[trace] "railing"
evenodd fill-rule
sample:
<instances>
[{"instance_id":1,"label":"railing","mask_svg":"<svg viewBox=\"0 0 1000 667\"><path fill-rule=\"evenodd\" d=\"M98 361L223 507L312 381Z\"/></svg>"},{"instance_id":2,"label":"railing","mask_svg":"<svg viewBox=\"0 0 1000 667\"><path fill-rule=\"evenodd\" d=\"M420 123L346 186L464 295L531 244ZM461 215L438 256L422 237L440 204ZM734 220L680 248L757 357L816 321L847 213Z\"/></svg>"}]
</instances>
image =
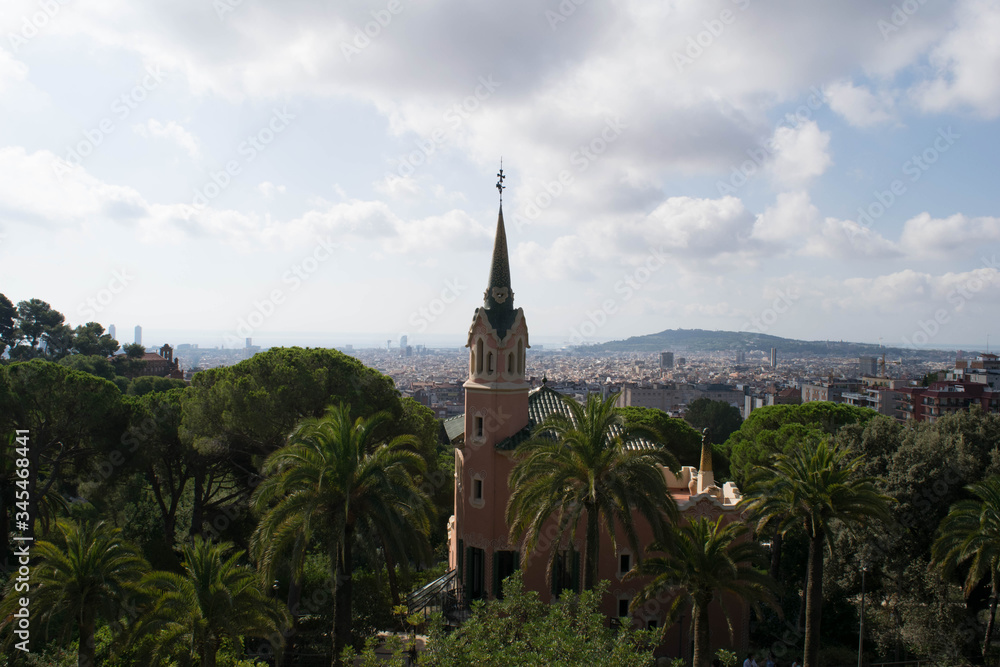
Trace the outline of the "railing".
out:
<instances>
[{"instance_id":1,"label":"railing","mask_svg":"<svg viewBox=\"0 0 1000 667\"><path fill-rule=\"evenodd\" d=\"M440 577L407 596L406 603L410 614L422 613L426 619L436 612L441 613L447 625L457 626L468 619L470 612L464 597L456 570L450 570Z\"/></svg>"}]
</instances>

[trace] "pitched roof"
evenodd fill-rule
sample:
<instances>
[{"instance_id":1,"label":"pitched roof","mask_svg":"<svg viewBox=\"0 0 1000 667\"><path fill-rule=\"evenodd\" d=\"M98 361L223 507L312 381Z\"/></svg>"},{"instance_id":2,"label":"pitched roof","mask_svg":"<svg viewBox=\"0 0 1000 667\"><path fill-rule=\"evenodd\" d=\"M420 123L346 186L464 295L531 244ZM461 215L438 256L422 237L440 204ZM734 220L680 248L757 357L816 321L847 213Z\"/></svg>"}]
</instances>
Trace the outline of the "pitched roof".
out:
<instances>
[{"instance_id":1,"label":"pitched roof","mask_svg":"<svg viewBox=\"0 0 1000 667\"><path fill-rule=\"evenodd\" d=\"M492 260L487 288L484 297L484 307L488 320L501 339L513 325L515 314L513 303L513 292L511 288L508 251L502 209L502 205L499 211Z\"/></svg>"},{"instance_id":2,"label":"pitched roof","mask_svg":"<svg viewBox=\"0 0 1000 667\"><path fill-rule=\"evenodd\" d=\"M464 435L465 421L465 415L463 414L443 420L443 425L449 442L453 442L457 436Z\"/></svg>"},{"instance_id":3,"label":"pitched roof","mask_svg":"<svg viewBox=\"0 0 1000 667\"><path fill-rule=\"evenodd\" d=\"M563 394L544 385L530 392L528 402L529 421L526 426L516 433L496 443L495 448L502 451L511 451L530 438L536 426L541 423L550 415L558 413L572 421L572 414L563 398ZM643 438L628 442L627 447L631 449L643 449L659 446L654 443ZM620 428L614 428L616 434L620 432Z\"/></svg>"}]
</instances>

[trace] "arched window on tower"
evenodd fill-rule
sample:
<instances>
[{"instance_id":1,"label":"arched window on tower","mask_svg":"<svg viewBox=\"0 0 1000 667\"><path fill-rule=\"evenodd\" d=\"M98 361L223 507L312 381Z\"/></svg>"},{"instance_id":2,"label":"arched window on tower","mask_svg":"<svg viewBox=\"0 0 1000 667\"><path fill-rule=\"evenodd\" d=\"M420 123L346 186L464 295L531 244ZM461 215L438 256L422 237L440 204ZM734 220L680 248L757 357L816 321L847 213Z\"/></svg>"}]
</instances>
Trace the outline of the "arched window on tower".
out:
<instances>
[{"instance_id":1,"label":"arched window on tower","mask_svg":"<svg viewBox=\"0 0 1000 667\"><path fill-rule=\"evenodd\" d=\"M525 373L525 349L523 340L518 340L518 370L519 374L523 376Z\"/></svg>"},{"instance_id":2,"label":"arched window on tower","mask_svg":"<svg viewBox=\"0 0 1000 667\"><path fill-rule=\"evenodd\" d=\"M476 374L482 374L483 370L483 362L484 344L481 338L477 341L476 346L475 358L476 360Z\"/></svg>"},{"instance_id":3,"label":"arched window on tower","mask_svg":"<svg viewBox=\"0 0 1000 667\"><path fill-rule=\"evenodd\" d=\"M510 352L507 356L507 371L508 375L512 375L514 372L514 353Z\"/></svg>"},{"instance_id":4,"label":"arched window on tower","mask_svg":"<svg viewBox=\"0 0 1000 667\"><path fill-rule=\"evenodd\" d=\"M487 355L487 375L492 376L494 372L494 355L491 350Z\"/></svg>"}]
</instances>

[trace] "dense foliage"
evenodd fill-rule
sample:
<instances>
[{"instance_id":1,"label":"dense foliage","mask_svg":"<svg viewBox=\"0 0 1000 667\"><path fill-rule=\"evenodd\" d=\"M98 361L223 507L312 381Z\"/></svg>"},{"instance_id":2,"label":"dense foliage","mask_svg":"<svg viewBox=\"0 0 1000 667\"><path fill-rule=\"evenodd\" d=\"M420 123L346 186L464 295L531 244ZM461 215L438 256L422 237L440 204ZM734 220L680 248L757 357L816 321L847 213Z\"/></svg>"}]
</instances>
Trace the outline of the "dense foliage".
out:
<instances>
[{"instance_id":1,"label":"dense foliage","mask_svg":"<svg viewBox=\"0 0 1000 667\"><path fill-rule=\"evenodd\" d=\"M438 424L431 411L399 395L390 379L335 350L273 349L235 366L197 374L192 384L126 377L127 363L108 361L102 349L72 347L71 329L40 301L21 308L0 297L0 344L24 348L0 365L0 531L13 535L21 502L33 515L35 598L30 665L64 665L207 664L238 667L258 657L333 659L333 636L359 650L379 630L399 628L390 611L414 586L443 574L443 564L423 573L416 571L444 558L446 520L453 510L453 451L438 440ZM589 528L590 513L621 519L627 507L643 507L664 521L660 552L642 552L650 559L685 556L687 561L644 561L663 566L664 580L703 596L696 583L697 556L721 556L704 568L708 585L751 602L773 589L780 612L766 606L751 627L752 647L776 652L782 665L818 646L819 661L849 663L856 650L863 568L865 595L865 645L868 659L921 659L947 666L996 659L986 636L994 632L999 562L994 507L1000 500L1000 417L973 409L929 423L901 424L867 410L826 403L758 408L714 452L719 474L728 456L757 521L755 535L733 536L709 524L678 522L671 506L656 506L653 497L668 498L640 452L620 446L634 434L657 432L665 444L654 463L697 465L701 434L656 410L614 410L597 402L579 406L581 429L551 420L519 455L524 465L515 477L517 527L531 532L533 515L544 511ZM653 638L644 633L611 632L597 610L598 592L549 606L517 587L516 578L507 583L505 600L482 605L458 633L434 635L420 664L469 664L469 656L499 664L649 664ZM0 540L0 667L10 665L17 561L9 539ZM754 593L740 583L751 559L754 580L774 582ZM30 432L30 450L19 455L15 428ZM96 346L103 335L85 325L78 333ZM715 550L678 549L682 538ZM15 460L25 459L28 478L17 477ZM618 522L619 538L630 542L628 527ZM606 438L610 425L626 429ZM596 592L607 584L588 578Z\"/></svg>"},{"instance_id":2,"label":"dense foliage","mask_svg":"<svg viewBox=\"0 0 1000 667\"><path fill-rule=\"evenodd\" d=\"M437 423L429 409L399 395L390 379L333 350L273 349L239 365L199 374L193 384L143 377L117 384L114 366L102 356L74 354L55 362L41 358L0 364L0 501L0 526L7 537L15 531L16 451L15 428L29 433L27 492L37 545L35 571L40 577L62 554L80 567L114 566L114 557L73 557L78 534L95 550L109 534L147 577L127 576L98 604L85 603L93 616L72 613L73 598L56 599L69 589L50 585L44 616L33 621L32 645L35 657L73 644L81 661L124 660L120 648L209 665L236 649L278 653L287 645L309 647L325 633L311 619L327 617L332 626L334 590L340 598L358 567L379 573L378 590L391 578L397 601L409 580L408 565L429 563L432 552L441 551L445 531L430 518L451 511L449 449L437 442ZM246 553L259 518L251 509L251 496L276 469L265 466L268 455L283 450L295 428L325 414L328 406L354 400L358 409L342 408L349 421L381 413L361 447L371 474L360 481L382 479L381 487L401 494L412 509L393 524L378 523L385 515L376 504L369 514L351 520L352 533L340 543L342 553L363 536L352 560L335 557L340 574L311 565L320 554L331 555L327 531L319 529L298 553L303 575L290 578L289 559L277 558L266 567ZM197 587L218 576L217 594L239 602L215 632L206 614L217 607ZM252 599L287 598L294 592L298 613L311 621L290 629L288 607L252 614ZM10 576L18 566L8 538L0 541L5 605L17 599ZM379 443L396 442L410 481L404 486ZM0 641L11 647L11 618L0 619ZM350 632L351 599L347 597L345 636L364 641ZM140 641L130 632L140 626L151 639ZM181 657L178 646L200 646ZM332 653L328 640L321 640L319 650ZM358 510L366 496L355 494ZM101 575L108 586L115 579Z\"/></svg>"},{"instance_id":3,"label":"dense foliage","mask_svg":"<svg viewBox=\"0 0 1000 667\"><path fill-rule=\"evenodd\" d=\"M776 455L790 453L804 443L818 443L847 424L862 424L878 415L874 410L829 402L809 402L799 405L785 405L767 406L754 410L736 431L732 432L724 444L724 449L728 452L732 475L738 483L745 484L754 471L769 464Z\"/></svg>"},{"instance_id":4,"label":"dense foliage","mask_svg":"<svg viewBox=\"0 0 1000 667\"><path fill-rule=\"evenodd\" d=\"M688 405L684 418L693 427L699 431L707 428L710 432L710 436L713 442L725 442L731 434L739 429L743 421L739 409L724 401L713 400L706 398L701 398L693 401Z\"/></svg>"},{"instance_id":5,"label":"dense foliage","mask_svg":"<svg viewBox=\"0 0 1000 667\"><path fill-rule=\"evenodd\" d=\"M431 651L421 663L433 667L463 667L472 663L486 667L534 667L538 665L569 667L584 665L599 667L646 667L652 664L653 635L648 631L629 631L615 632L607 627L606 619L597 607L608 584L604 583L593 591L585 591L579 596L568 596L553 605L541 603L535 591L524 591L519 572L515 573L504 585L505 597L482 605L460 630L452 635L435 635Z\"/></svg>"}]
</instances>

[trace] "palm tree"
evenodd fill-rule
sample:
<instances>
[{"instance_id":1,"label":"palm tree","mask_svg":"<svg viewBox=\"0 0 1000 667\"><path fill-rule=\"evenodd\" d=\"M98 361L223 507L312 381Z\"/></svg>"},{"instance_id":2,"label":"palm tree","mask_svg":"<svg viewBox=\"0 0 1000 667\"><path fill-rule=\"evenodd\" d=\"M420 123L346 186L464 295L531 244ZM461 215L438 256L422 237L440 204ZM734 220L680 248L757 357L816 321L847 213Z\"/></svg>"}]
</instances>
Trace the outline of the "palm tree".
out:
<instances>
[{"instance_id":1,"label":"palm tree","mask_svg":"<svg viewBox=\"0 0 1000 667\"><path fill-rule=\"evenodd\" d=\"M399 436L387 443L378 443L377 432L389 417L383 413L352 422L349 405L331 406L323 417L305 419L291 436L287 445L271 454L261 467L266 479L258 486L252 501L257 511L264 513L252 539L252 548L259 555L263 571L270 571L283 554L292 554L294 561L301 563L302 548L316 535L325 536L335 590L334 651L336 661L350 637L353 548L356 539L395 550L396 554L412 553L415 547L425 553L433 508L430 498L416 486L414 476L426 470L423 458L409 447L417 441L411 436Z\"/></svg>"},{"instance_id":2,"label":"palm tree","mask_svg":"<svg viewBox=\"0 0 1000 667\"><path fill-rule=\"evenodd\" d=\"M849 458L849 452L845 447L822 440L818 442L805 443L795 451L777 456L771 468L762 470L752 478L748 491L741 504L749 513L756 525L758 535L773 526L781 536L793 529L803 529L809 540L809 549L807 573L804 667L818 667L820 621L822 606L823 555L824 544L829 549L832 526L838 522L850 528L857 524L869 524L873 518L887 522L890 518L888 504L892 499L878 493L871 479L857 476L861 457Z\"/></svg>"},{"instance_id":3,"label":"palm tree","mask_svg":"<svg viewBox=\"0 0 1000 667\"><path fill-rule=\"evenodd\" d=\"M678 511L667 485L661 465L678 472L680 466L675 457L663 447L641 441L642 436L656 437L649 430L627 425L615 405L617 394L603 401L598 395L590 394L585 405L570 397L561 396L570 416L554 412L538 426L533 437L519 446L515 453L520 460L511 472L509 483L511 495L505 512L513 540L526 535L525 548L528 555L535 549L544 526L555 515L557 530L554 545L574 538L580 520L586 521L584 588L592 591L598 576L600 522L610 535L612 547L616 546L616 523L620 525L634 553L640 554L635 519L636 511L651 525L656 539L665 536L666 519L677 519ZM558 548L553 548L548 567L550 577L558 554Z\"/></svg>"},{"instance_id":4,"label":"palm tree","mask_svg":"<svg viewBox=\"0 0 1000 667\"><path fill-rule=\"evenodd\" d=\"M721 516L713 520L703 517L684 523L679 527L671 527L671 537L665 541L654 543L647 548L647 552L663 552L663 556L649 558L635 566L625 577L626 581L651 575L652 580L637 594L632 603L633 609L663 593L674 594L663 628L671 626L688 603L692 608L694 643L693 667L708 667L711 657L709 650L709 605L715 599L726 593L737 596L760 612L759 603L764 602L777 609L777 603L773 594L775 583L768 575L756 568L765 558L762 547L755 542L741 538L747 531L746 525L738 522L724 523Z\"/></svg>"},{"instance_id":5,"label":"palm tree","mask_svg":"<svg viewBox=\"0 0 1000 667\"><path fill-rule=\"evenodd\" d=\"M244 551L234 551L231 543L214 544L199 537L183 548L183 574L159 571L143 577L142 585L153 599L151 605L131 630L141 654L147 654L154 665L173 658L183 665L199 664L203 667L215 667L218 650L225 639L237 641L244 636L281 637L280 631L287 622L287 612L281 603L268 597L259 587L256 572L251 568L239 563L244 557Z\"/></svg>"},{"instance_id":6,"label":"palm tree","mask_svg":"<svg viewBox=\"0 0 1000 667\"><path fill-rule=\"evenodd\" d=\"M948 577L959 564L972 560L964 585L964 592L967 598L985 577L989 576L992 592L989 620L986 627L983 651L984 659L994 631L1000 573L1000 477L992 477L981 482L965 487L980 500L965 499L953 504L948 514L941 522L937 538L932 547L932 562L940 566Z\"/></svg>"},{"instance_id":7,"label":"palm tree","mask_svg":"<svg viewBox=\"0 0 1000 667\"><path fill-rule=\"evenodd\" d=\"M97 620L117 621L123 609L127 609L142 574L150 568L134 546L123 540L120 530L103 522L78 524L64 519L56 524L56 541L38 541L32 549L32 555L39 558L31 574L31 608L40 622L61 624L66 639L74 628L79 633L78 667L93 667L95 658L94 634ZM22 595L11 591L0 608L0 615L9 620L12 609L7 609Z\"/></svg>"}]
</instances>

